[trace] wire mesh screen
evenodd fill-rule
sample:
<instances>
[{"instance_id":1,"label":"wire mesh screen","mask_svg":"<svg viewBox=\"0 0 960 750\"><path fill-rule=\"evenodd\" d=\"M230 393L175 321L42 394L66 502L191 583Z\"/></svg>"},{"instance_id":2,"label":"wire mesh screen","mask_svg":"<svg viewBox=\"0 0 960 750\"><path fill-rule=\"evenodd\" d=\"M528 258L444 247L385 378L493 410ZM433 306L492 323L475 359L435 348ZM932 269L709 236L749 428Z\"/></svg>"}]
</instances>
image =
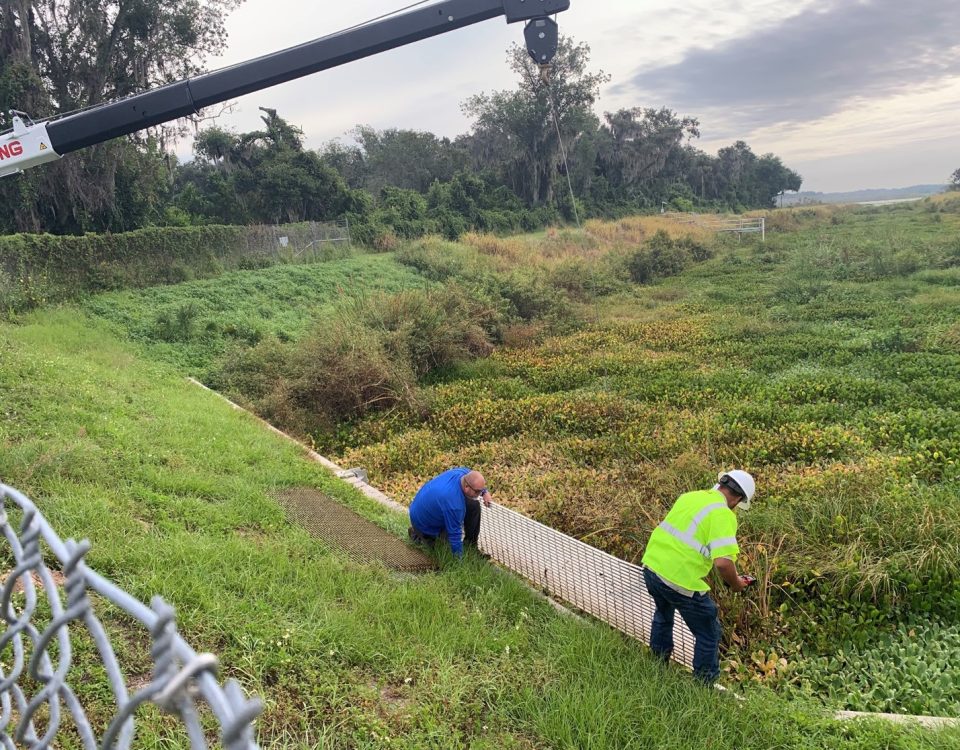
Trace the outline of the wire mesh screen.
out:
<instances>
[{"instance_id":1,"label":"wire mesh screen","mask_svg":"<svg viewBox=\"0 0 960 750\"><path fill-rule=\"evenodd\" d=\"M83 559L90 548L89 542L62 541L28 497L0 483L0 528L7 544L0 547L0 560L6 562L0 598L5 630L0 640L0 743L5 748L27 747L39 750L50 747L73 746L108 750L130 748L135 738L134 716L142 705L151 704L177 717L194 750L217 744L229 750L255 750L252 722L263 708L259 700L248 700L233 679L222 685L216 680L217 658L211 654L196 653L177 632L173 609L156 596L148 607L87 567ZM94 614L92 595L99 595L121 610L138 627L143 626L151 644L152 675L133 681L139 685L132 694L103 622ZM104 673L109 693L91 686L91 661ZM84 683L79 696L70 681ZM139 676L142 665L131 665ZM83 664L73 665L74 657Z\"/></svg>"},{"instance_id":2,"label":"wire mesh screen","mask_svg":"<svg viewBox=\"0 0 960 750\"><path fill-rule=\"evenodd\" d=\"M256 225L247 227L245 233L245 254L249 257L262 257L272 260L289 260L310 261L333 260L348 255L352 246L350 225L348 220L344 219L334 222L307 222L279 225Z\"/></svg>"},{"instance_id":3,"label":"wire mesh screen","mask_svg":"<svg viewBox=\"0 0 960 750\"><path fill-rule=\"evenodd\" d=\"M648 644L655 606L645 587L641 567L624 561L498 504L483 509L479 545L482 551L547 592L606 622L621 631ZM678 615L674 627L674 661L692 667L694 637Z\"/></svg>"},{"instance_id":4,"label":"wire mesh screen","mask_svg":"<svg viewBox=\"0 0 960 750\"><path fill-rule=\"evenodd\" d=\"M435 564L428 556L406 544L394 535L377 526L356 513L312 488L298 487L277 492L273 495L292 517L314 536L343 551L351 558L362 563L378 562L392 569L405 572L425 572L435 569Z\"/></svg>"}]
</instances>

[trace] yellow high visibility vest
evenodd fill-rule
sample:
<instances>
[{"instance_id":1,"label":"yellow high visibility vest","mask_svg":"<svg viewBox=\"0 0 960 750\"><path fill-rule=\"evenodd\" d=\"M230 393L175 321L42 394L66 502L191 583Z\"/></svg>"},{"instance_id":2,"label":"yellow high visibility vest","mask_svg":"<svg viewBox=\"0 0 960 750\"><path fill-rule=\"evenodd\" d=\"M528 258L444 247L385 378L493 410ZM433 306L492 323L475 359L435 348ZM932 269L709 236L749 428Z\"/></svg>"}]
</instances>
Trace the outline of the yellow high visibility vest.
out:
<instances>
[{"instance_id":1,"label":"yellow high visibility vest","mask_svg":"<svg viewBox=\"0 0 960 750\"><path fill-rule=\"evenodd\" d=\"M680 587L693 591L709 591L709 586L704 580L712 568L714 559L725 557L735 560L739 552L736 536L737 526L737 515L727 506L726 499L719 490L702 490L683 494L677 500L665 519L652 533L641 562L664 579Z\"/></svg>"}]
</instances>

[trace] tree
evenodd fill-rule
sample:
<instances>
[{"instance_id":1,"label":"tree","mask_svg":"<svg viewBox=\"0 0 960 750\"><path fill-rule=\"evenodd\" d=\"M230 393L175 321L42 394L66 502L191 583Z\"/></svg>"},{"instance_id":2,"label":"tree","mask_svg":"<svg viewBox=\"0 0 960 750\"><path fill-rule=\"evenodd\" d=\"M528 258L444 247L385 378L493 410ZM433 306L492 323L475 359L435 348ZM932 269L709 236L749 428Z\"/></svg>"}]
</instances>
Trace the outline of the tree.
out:
<instances>
[{"instance_id":1,"label":"tree","mask_svg":"<svg viewBox=\"0 0 960 750\"><path fill-rule=\"evenodd\" d=\"M199 132L195 137L193 147L195 153L198 157L218 166L225 172L230 172L236 166L239 155L239 140L237 135L230 131L214 126Z\"/></svg>"},{"instance_id":2,"label":"tree","mask_svg":"<svg viewBox=\"0 0 960 750\"><path fill-rule=\"evenodd\" d=\"M950 182L949 189L953 191L960 190L960 168L959 168L953 172L950 178Z\"/></svg>"},{"instance_id":3,"label":"tree","mask_svg":"<svg viewBox=\"0 0 960 750\"><path fill-rule=\"evenodd\" d=\"M802 177L797 173L785 167L780 158L771 153L761 156L754 166L752 178L754 196L750 204L765 207L775 207L776 196L785 191L799 191L802 184Z\"/></svg>"},{"instance_id":4,"label":"tree","mask_svg":"<svg viewBox=\"0 0 960 750\"><path fill-rule=\"evenodd\" d=\"M439 138L432 133L394 128L378 131L369 126L358 126L351 132L362 152L365 166L364 188L376 195L387 185L426 193L432 183L437 180L444 182L449 181L457 171L466 166L467 156L446 138Z\"/></svg>"},{"instance_id":5,"label":"tree","mask_svg":"<svg viewBox=\"0 0 960 750\"><path fill-rule=\"evenodd\" d=\"M658 205L677 184L685 183L691 155L683 149L691 139L699 137L699 121L691 117L681 117L668 108L633 108L605 114L606 122L601 126L600 143L597 159L597 172L603 176L615 194L639 205Z\"/></svg>"},{"instance_id":6,"label":"tree","mask_svg":"<svg viewBox=\"0 0 960 750\"><path fill-rule=\"evenodd\" d=\"M519 89L476 95L463 104L463 111L474 119L471 135L458 141L470 151L475 169L494 169L509 187L529 205L542 205L552 203L560 158L560 143L557 136L558 127L568 151L574 151L579 138L592 129L596 121L592 109L601 85L610 79L605 73L588 73L590 48L563 36L546 79L524 48L514 45L507 60L520 79Z\"/></svg>"},{"instance_id":7,"label":"tree","mask_svg":"<svg viewBox=\"0 0 960 750\"><path fill-rule=\"evenodd\" d=\"M351 144L344 144L337 140L328 141L320 150L319 155L323 164L330 167L339 173L350 188L358 189L363 187L367 179L368 171L364 152L359 146Z\"/></svg>"},{"instance_id":8,"label":"tree","mask_svg":"<svg viewBox=\"0 0 960 750\"><path fill-rule=\"evenodd\" d=\"M177 186L176 202L179 207L201 220L229 223L281 223L311 220L322 221L333 219L348 211L362 213L366 205L363 197L348 188L338 173L323 163L319 154L303 149L303 132L282 118L272 109L262 108L265 129L242 134L237 134L214 127L200 132L193 144L197 162L184 169Z\"/></svg>"},{"instance_id":9,"label":"tree","mask_svg":"<svg viewBox=\"0 0 960 750\"><path fill-rule=\"evenodd\" d=\"M109 101L199 73L206 58L219 52L225 43L224 17L243 0L9 0L0 0L0 110L21 109L38 119ZM19 177L0 183L0 201L14 209L5 213L0 229L13 230L68 232L131 229L150 220L153 209L162 202L166 181L154 178L164 169L163 148L171 130L158 128L154 132L105 143ZM125 192L132 183L143 192L149 187L161 192L130 203ZM128 170L141 168L150 176L141 181Z\"/></svg>"}]
</instances>

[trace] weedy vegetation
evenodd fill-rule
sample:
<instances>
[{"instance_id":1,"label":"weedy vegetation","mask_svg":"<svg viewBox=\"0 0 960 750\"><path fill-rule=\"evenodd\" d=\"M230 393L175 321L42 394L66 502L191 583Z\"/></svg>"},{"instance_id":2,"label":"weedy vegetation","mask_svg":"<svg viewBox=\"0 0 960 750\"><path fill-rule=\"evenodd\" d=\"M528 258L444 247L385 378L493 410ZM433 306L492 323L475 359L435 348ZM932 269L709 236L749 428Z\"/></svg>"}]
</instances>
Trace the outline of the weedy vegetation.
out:
<instances>
[{"instance_id":1,"label":"weedy vegetation","mask_svg":"<svg viewBox=\"0 0 960 750\"><path fill-rule=\"evenodd\" d=\"M211 280L96 295L71 306L18 314L0 326L0 478L30 494L62 535L91 539L90 564L144 601L157 592L178 607L185 636L197 649L218 652L227 674L267 699L259 737L264 747L677 748L954 748L958 733L832 722L819 706L956 715L960 554L958 375L960 371L960 251L957 206L942 200L896 209L798 209L773 213L768 243L707 236L653 217L508 238L468 235L457 243L431 238L401 243L394 253L235 272ZM248 419L182 380L193 373L350 465L367 467L373 482L403 501L431 474L458 463L483 467L500 501L624 558L638 560L650 530L679 492L710 483L718 467L736 464L756 472L762 490L754 511L741 516L742 566L761 579L746 598L723 597L727 680L748 695L740 704L648 659L643 647L598 624L561 617L510 576L476 558L415 579L351 562L288 521L269 493L287 486L314 485L400 535L404 521L355 494ZM147 645L115 614L108 621L127 658L142 661ZM152 746L178 742L172 723L148 712L141 731ZM81 681L80 695L106 714L103 692Z\"/></svg>"}]
</instances>

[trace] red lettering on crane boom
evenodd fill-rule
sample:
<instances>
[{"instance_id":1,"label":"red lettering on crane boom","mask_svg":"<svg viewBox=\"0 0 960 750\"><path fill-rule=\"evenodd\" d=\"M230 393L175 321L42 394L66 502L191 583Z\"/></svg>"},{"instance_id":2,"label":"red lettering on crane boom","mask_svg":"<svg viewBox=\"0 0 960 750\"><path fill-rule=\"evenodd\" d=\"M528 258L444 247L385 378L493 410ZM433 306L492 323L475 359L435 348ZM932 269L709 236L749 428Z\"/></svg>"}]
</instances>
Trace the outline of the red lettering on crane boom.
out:
<instances>
[{"instance_id":1,"label":"red lettering on crane boom","mask_svg":"<svg viewBox=\"0 0 960 750\"><path fill-rule=\"evenodd\" d=\"M11 143L4 145L0 145L0 161L10 158L19 156L23 154L23 147L20 141L12 141Z\"/></svg>"}]
</instances>

